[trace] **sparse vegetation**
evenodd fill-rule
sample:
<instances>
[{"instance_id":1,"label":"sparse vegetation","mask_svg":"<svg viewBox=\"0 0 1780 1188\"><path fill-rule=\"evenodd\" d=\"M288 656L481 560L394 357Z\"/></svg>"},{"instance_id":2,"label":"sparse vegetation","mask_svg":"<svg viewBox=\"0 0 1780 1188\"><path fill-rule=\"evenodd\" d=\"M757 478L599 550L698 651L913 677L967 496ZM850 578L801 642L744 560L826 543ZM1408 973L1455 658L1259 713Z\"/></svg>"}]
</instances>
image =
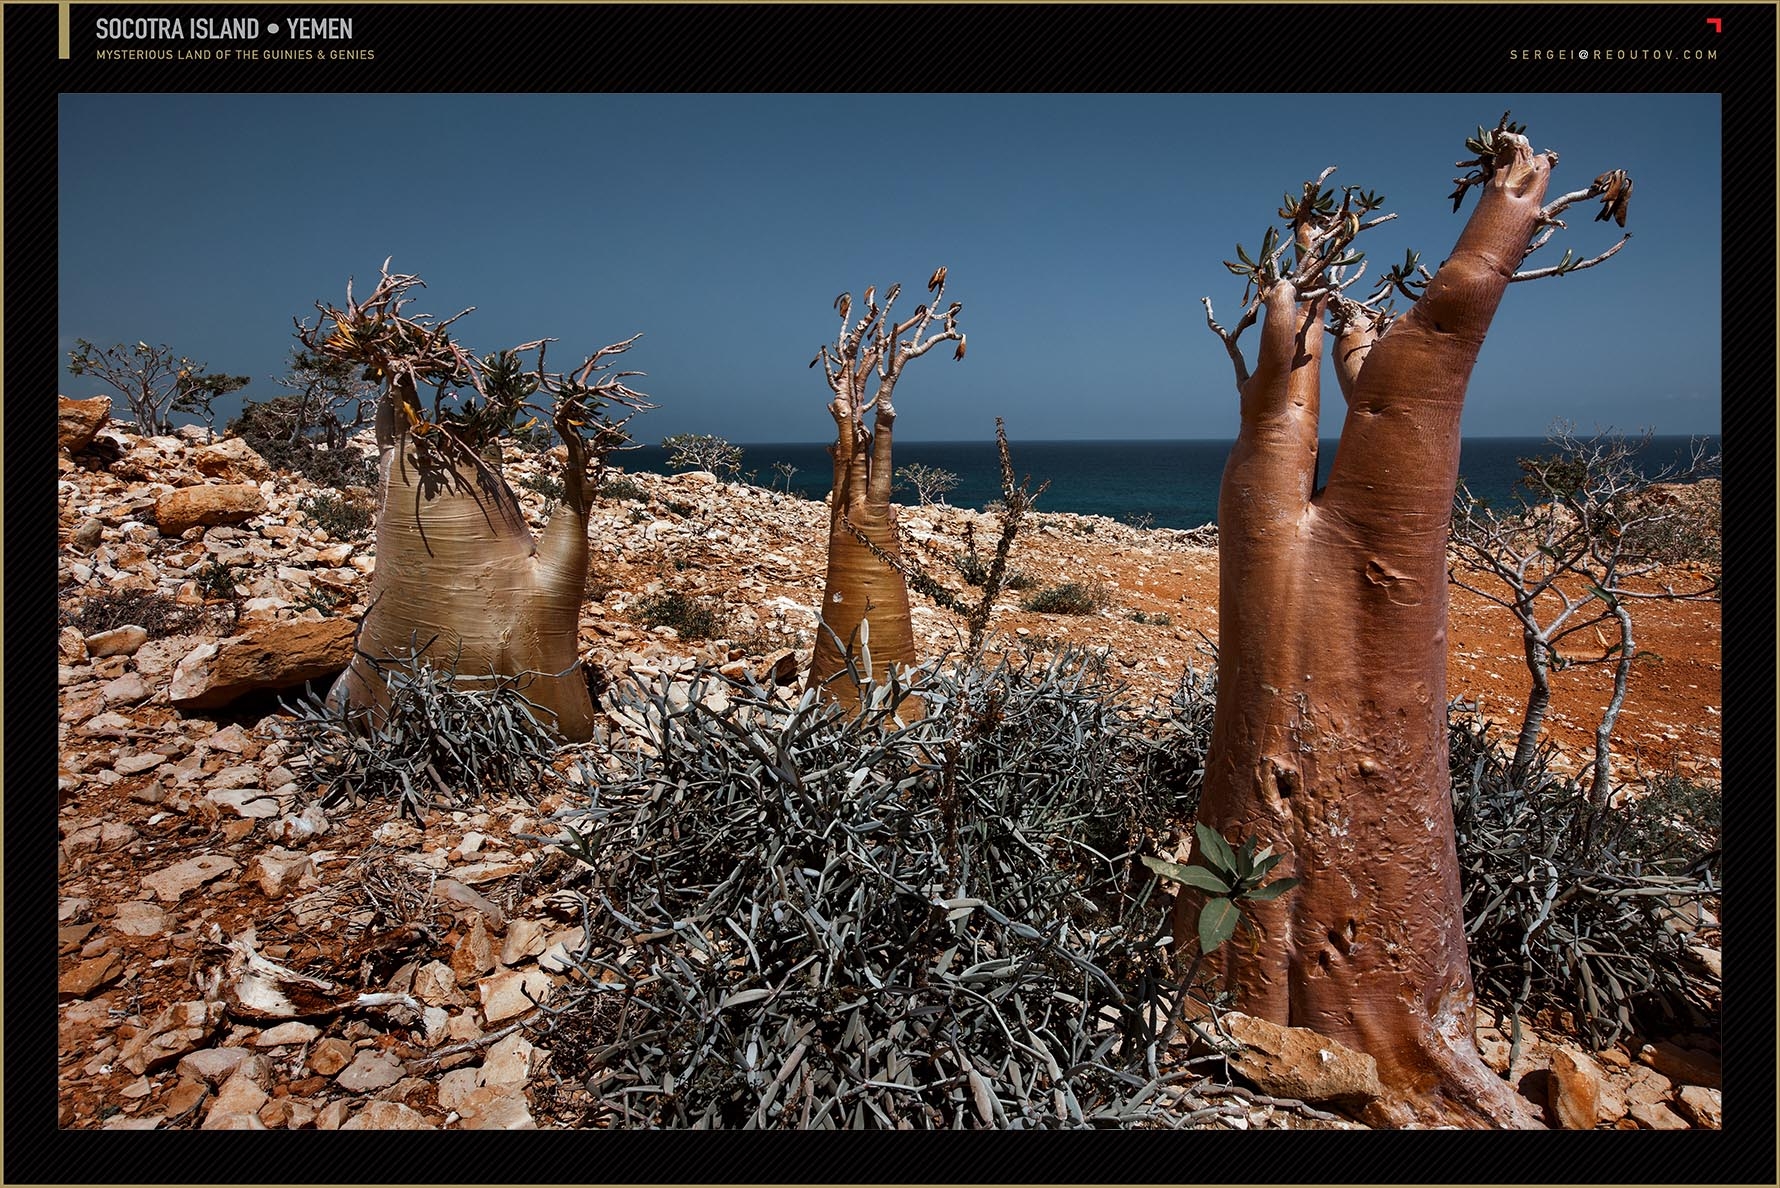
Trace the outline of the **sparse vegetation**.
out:
<instances>
[{"instance_id":1,"label":"sparse vegetation","mask_svg":"<svg viewBox=\"0 0 1780 1188\"><path fill-rule=\"evenodd\" d=\"M304 497L299 505L306 518L336 541L353 541L369 538L375 523L375 516L370 508L355 500L324 492Z\"/></svg>"},{"instance_id":2,"label":"sparse vegetation","mask_svg":"<svg viewBox=\"0 0 1780 1188\"><path fill-rule=\"evenodd\" d=\"M203 608L182 603L171 595L159 591L124 589L103 591L86 599L77 613L62 612L63 624L76 626L86 637L132 624L144 628L152 640L196 631L203 623Z\"/></svg>"},{"instance_id":3,"label":"sparse vegetation","mask_svg":"<svg viewBox=\"0 0 1780 1188\"><path fill-rule=\"evenodd\" d=\"M304 476L314 485L342 490L351 487L374 487L377 482L376 461L348 443L344 434L338 434L332 448L303 433L305 409L301 396L281 395L262 402L245 401L241 414L227 425L228 431L240 437L271 466Z\"/></svg>"},{"instance_id":4,"label":"sparse vegetation","mask_svg":"<svg viewBox=\"0 0 1780 1188\"><path fill-rule=\"evenodd\" d=\"M564 496L564 487L560 478L553 474L541 472L520 477L513 482L515 486L535 492L543 496L550 504L560 504Z\"/></svg>"},{"instance_id":5,"label":"sparse vegetation","mask_svg":"<svg viewBox=\"0 0 1780 1188\"><path fill-rule=\"evenodd\" d=\"M1135 623L1146 625L1165 626L1170 626L1174 623L1172 616L1166 612L1145 612L1141 610L1135 610L1130 613L1130 620Z\"/></svg>"},{"instance_id":6,"label":"sparse vegetation","mask_svg":"<svg viewBox=\"0 0 1780 1188\"><path fill-rule=\"evenodd\" d=\"M1451 550L1464 567L1449 566L1449 581L1506 609L1520 625L1530 687L1516 744L1515 771L1524 780L1531 768L1551 701L1550 674L1572 667L1604 665L1613 671L1613 690L1596 725L1592 793L1603 804L1611 792L1610 753L1612 736L1638 655L1632 610L1649 599L1704 600L1718 596L1718 578L1708 574L1689 575L1683 584L1659 580L1663 562L1651 549L1698 552L1699 519L1663 488L1668 483L1690 481L1717 468L1721 458L1696 441L1687 464L1645 475L1637 459L1650 440L1648 432L1635 441L1609 431L1584 440L1562 422L1548 435L1554 454L1520 459L1522 491L1513 507L1499 511L1458 483L1454 501Z\"/></svg>"},{"instance_id":7,"label":"sparse vegetation","mask_svg":"<svg viewBox=\"0 0 1780 1188\"><path fill-rule=\"evenodd\" d=\"M1102 587L1077 581L1073 581L1041 590L1023 602L1023 609L1037 613L1075 615L1091 615L1097 613L1110 602L1110 594Z\"/></svg>"},{"instance_id":8,"label":"sparse vegetation","mask_svg":"<svg viewBox=\"0 0 1780 1188\"><path fill-rule=\"evenodd\" d=\"M120 343L104 349L83 338L76 338L76 348L68 352L70 374L95 377L123 397L141 435L154 436L171 432L170 412L198 413L208 425L211 419L210 404L216 398L245 386L251 377L203 373L204 365L184 356L178 356L166 345L151 346L142 340L131 346Z\"/></svg>"},{"instance_id":9,"label":"sparse vegetation","mask_svg":"<svg viewBox=\"0 0 1780 1188\"><path fill-rule=\"evenodd\" d=\"M944 496L958 487L961 481L958 475L947 470L918 463L913 463L895 468L893 490L908 487L914 490L920 505L925 506L944 503Z\"/></svg>"},{"instance_id":10,"label":"sparse vegetation","mask_svg":"<svg viewBox=\"0 0 1780 1188\"><path fill-rule=\"evenodd\" d=\"M630 611L633 621L650 628L669 626L681 640L696 640L718 638L724 635L725 617L715 599L694 597L678 590L663 590L643 596Z\"/></svg>"},{"instance_id":11,"label":"sparse vegetation","mask_svg":"<svg viewBox=\"0 0 1780 1188\"><path fill-rule=\"evenodd\" d=\"M629 501L646 502L650 497L649 492L631 476L620 474L608 477L602 482L596 493L600 498Z\"/></svg>"},{"instance_id":12,"label":"sparse vegetation","mask_svg":"<svg viewBox=\"0 0 1780 1188\"><path fill-rule=\"evenodd\" d=\"M1541 749L1525 773L1517 772L1511 754L1459 705L1450 722L1453 801L1473 977L1481 995L1518 1015L1540 1008L1569 1010L1587 1042L1597 1049L1642 1025L1675 1030L1709 1007L1703 977L1688 958L1683 909L1718 894L1716 840L1709 829L1693 830L1674 810L1696 811L1703 790L1670 784L1650 803L1620 808L1598 803L1581 781L1550 770L1550 748Z\"/></svg>"},{"instance_id":13,"label":"sparse vegetation","mask_svg":"<svg viewBox=\"0 0 1780 1188\"><path fill-rule=\"evenodd\" d=\"M330 706L312 691L289 707L296 717L282 729L299 744L292 766L306 768L324 807L340 802L389 801L397 811L423 823L432 809L454 810L484 799L535 795L547 774L559 743L525 694L524 679L486 677L479 680L411 661L384 667L389 702L374 713Z\"/></svg>"}]
</instances>

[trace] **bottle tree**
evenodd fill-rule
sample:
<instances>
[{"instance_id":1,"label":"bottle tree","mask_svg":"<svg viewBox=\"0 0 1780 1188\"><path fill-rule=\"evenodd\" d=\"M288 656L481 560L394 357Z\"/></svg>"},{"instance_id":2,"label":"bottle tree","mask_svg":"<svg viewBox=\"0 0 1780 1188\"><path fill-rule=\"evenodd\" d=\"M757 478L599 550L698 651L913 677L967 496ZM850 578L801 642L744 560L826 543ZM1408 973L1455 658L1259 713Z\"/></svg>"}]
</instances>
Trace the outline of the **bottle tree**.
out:
<instances>
[{"instance_id":1,"label":"bottle tree","mask_svg":"<svg viewBox=\"0 0 1780 1188\"><path fill-rule=\"evenodd\" d=\"M1623 226L1630 181L1616 172L1547 204L1545 196L1556 153L1537 153L1506 116L1494 130L1477 129L1454 197L1455 211L1473 188L1480 198L1449 256L1431 276L1413 254L1387 272L1367 300L1349 296L1362 271L1354 240L1386 220L1379 195L1324 187L1333 169L1288 198L1256 255L1227 265L1249 282L1242 318L1227 331L1205 301L1206 321L1229 349L1240 394L1240 430L1220 487L1219 692L1198 820L1231 841L1253 836L1285 857L1275 873L1300 880L1287 893L1253 908L1254 931L1212 953L1243 1012L1312 1029L1374 1056L1390 1096L1376 1108L1378 1122L1514 1126L1538 1124L1528 1104L1479 1061L1449 789L1446 718L1447 546L1460 447L1460 416L1469 376L1495 310L1511 282L1584 270L1614 254L1626 239L1596 257L1522 271L1522 263L1562 228L1561 212L1592 197ZM1316 491L1320 373L1327 348L1347 409L1327 487ZM1179 901L1176 936L1191 937L1199 897L1189 892ZM1262 326L1253 370L1237 340L1255 322Z\"/></svg>"},{"instance_id":2,"label":"bottle tree","mask_svg":"<svg viewBox=\"0 0 1780 1188\"><path fill-rule=\"evenodd\" d=\"M808 685L847 705L858 705L863 681L883 681L891 667L906 668L917 661L892 492L894 481L892 445L896 409L892 398L905 365L943 342L956 341L955 360L965 356L965 337L956 324L962 304L945 301L946 269L940 266L928 280L929 298L899 323L891 315L902 286L893 284L879 306L874 286L866 288L856 320L851 294L843 293L834 303L841 324L834 343L824 344L810 366L821 364L833 398L828 408L836 423L826 579Z\"/></svg>"},{"instance_id":3,"label":"bottle tree","mask_svg":"<svg viewBox=\"0 0 1780 1188\"><path fill-rule=\"evenodd\" d=\"M420 663L451 672L467 687L515 687L569 741L586 740L593 730L593 703L578 657L578 626L588 572L588 516L606 457L625 443L624 421L647 403L623 382L638 372L612 372L612 360L633 345L634 338L594 351L571 373L552 373L545 366L546 339L476 359L451 337L447 321L402 312L420 278L389 272L386 260L379 285L362 301L354 300L350 281L344 306L323 305L317 325L297 327L302 346L323 359L350 360L381 386L374 421L380 476L375 573L353 660L329 699L373 715L386 700L390 670ZM546 416L564 445L563 498L540 539L534 539L500 470L501 441Z\"/></svg>"}]
</instances>

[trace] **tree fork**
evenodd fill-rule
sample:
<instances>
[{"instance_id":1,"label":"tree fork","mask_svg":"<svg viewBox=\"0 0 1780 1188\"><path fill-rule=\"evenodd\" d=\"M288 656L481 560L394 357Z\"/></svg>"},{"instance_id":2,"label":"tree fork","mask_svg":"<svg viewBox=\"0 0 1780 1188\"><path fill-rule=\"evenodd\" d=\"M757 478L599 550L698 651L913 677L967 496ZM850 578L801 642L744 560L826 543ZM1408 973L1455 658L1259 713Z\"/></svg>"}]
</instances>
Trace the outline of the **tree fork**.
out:
<instances>
[{"instance_id":1,"label":"tree fork","mask_svg":"<svg viewBox=\"0 0 1780 1188\"><path fill-rule=\"evenodd\" d=\"M1252 932L1212 954L1243 1010L1280 1023L1308 1027L1374 1056L1390 1096L1374 1109L1378 1123L1538 1126L1534 1110L1478 1059L1447 767L1445 663L1447 614L1446 547L1458 461L1459 416L1470 371L1502 293L1556 212L1541 205L1554 156L1536 155L1505 119L1494 134L1479 134L1477 172L1459 188L1480 185L1483 194L1451 254L1407 313L1393 320L1376 302L1417 285L1411 267L1393 271L1370 303L1347 299L1348 246L1380 200L1348 190L1339 210L1314 181L1302 202L1281 211L1293 233L1278 250L1270 231L1259 259L1227 266L1254 284L1256 296L1233 334L1206 316L1233 356L1241 399L1241 425L1220 489L1219 694L1198 819L1234 842L1252 834L1288 858L1279 871L1302 882L1275 902L1254 905ZM1348 410L1327 488L1313 491L1324 310L1335 314L1335 367ZM1249 375L1235 340L1264 313L1256 369ZM1191 937L1199 900L1184 893L1177 905L1176 937Z\"/></svg>"}]
</instances>

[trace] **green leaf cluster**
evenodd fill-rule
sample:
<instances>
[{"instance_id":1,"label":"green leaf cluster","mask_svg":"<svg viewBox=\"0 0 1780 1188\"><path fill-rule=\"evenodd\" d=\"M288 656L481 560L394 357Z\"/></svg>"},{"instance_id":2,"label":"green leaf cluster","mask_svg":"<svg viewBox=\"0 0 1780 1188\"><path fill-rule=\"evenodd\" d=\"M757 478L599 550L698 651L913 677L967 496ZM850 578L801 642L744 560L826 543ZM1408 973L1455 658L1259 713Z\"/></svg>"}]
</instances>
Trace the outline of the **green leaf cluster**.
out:
<instances>
[{"instance_id":1,"label":"green leaf cluster","mask_svg":"<svg viewBox=\"0 0 1780 1188\"><path fill-rule=\"evenodd\" d=\"M1294 876L1264 882L1267 875L1284 857L1273 853L1271 846L1257 849L1258 839L1252 836L1233 849L1223 836L1203 822L1195 826L1202 864L1183 865L1147 856L1142 861L1157 874L1207 894L1199 915L1198 930L1202 953L1210 953L1232 937L1240 917L1239 902L1271 901L1302 882Z\"/></svg>"}]
</instances>

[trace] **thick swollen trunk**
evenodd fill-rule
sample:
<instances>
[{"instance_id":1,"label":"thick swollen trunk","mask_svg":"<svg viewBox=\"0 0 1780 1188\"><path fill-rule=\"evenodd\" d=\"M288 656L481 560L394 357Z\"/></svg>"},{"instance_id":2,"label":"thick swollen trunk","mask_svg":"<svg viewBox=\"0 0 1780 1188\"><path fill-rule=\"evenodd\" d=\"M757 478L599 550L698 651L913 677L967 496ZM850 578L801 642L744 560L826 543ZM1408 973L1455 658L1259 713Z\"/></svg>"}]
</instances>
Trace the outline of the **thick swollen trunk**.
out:
<instances>
[{"instance_id":1,"label":"thick swollen trunk","mask_svg":"<svg viewBox=\"0 0 1780 1188\"><path fill-rule=\"evenodd\" d=\"M812 687L825 684L836 700L856 705L859 693L846 669L849 655L860 678L883 682L891 665L905 669L916 660L906 585L903 577L842 525L831 529L827 573L822 604L824 628L820 628L809 681ZM886 523L852 522L887 556L899 558L894 517Z\"/></svg>"},{"instance_id":2,"label":"thick swollen trunk","mask_svg":"<svg viewBox=\"0 0 1780 1188\"><path fill-rule=\"evenodd\" d=\"M1536 1125L1529 1106L1480 1062L1473 1040L1473 1007L1449 789L1446 723L1446 539L1458 460L1459 416L1468 376L1495 307L1528 242L1550 167L1523 144L1500 166L1457 245L1419 303L1374 343L1367 327L1343 336L1335 356L1349 409L1326 491L1313 495L1323 310L1282 282L1268 292L1258 369L1242 387L1242 429L1225 472L1220 499L1219 697L1198 819L1234 841L1255 834L1288 858L1275 872L1303 880L1291 893L1247 911L1256 928L1213 953L1243 1011L1322 1033L1372 1055L1392 1096L1377 1109L1379 1122ZM1183 895L1176 936L1191 936L1196 902Z\"/></svg>"},{"instance_id":3,"label":"thick swollen trunk","mask_svg":"<svg viewBox=\"0 0 1780 1188\"><path fill-rule=\"evenodd\" d=\"M417 653L436 668L453 671L465 688L507 677L536 705L567 741L583 741L592 735L593 706L578 660L578 625L588 563L587 516L583 500L566 499L536 543L510 491L494 470L467 461L450 468L422 462L409 435L392 434L382 450L380 513L376 533L377 560L369 608L357 639L355 660L334 690L359 709L386 702L386 685L378 670ZM380 438L390 419L380 416Z\"/></svg>"},{"instance_id":4,"label":"thick swollen trunk","mask_svg":"<svg viewBox=\"0 0 1780 1188\"><path fill-rule=\"evenodd\" d=\"M835 478L832 494L827 572L808 687L824 689L826 695L849 707L858 706L861 690L849 670L849 659L860 680L884 681L891 666L906 670L916 659L906 580L892 563L901 559L896 509L890 502L892 410L887 416L888 393L880 392L875 435L867 434L856 423L842 401L837 400L840 434L833 451Z\"/></svg>"}]
</instances>

